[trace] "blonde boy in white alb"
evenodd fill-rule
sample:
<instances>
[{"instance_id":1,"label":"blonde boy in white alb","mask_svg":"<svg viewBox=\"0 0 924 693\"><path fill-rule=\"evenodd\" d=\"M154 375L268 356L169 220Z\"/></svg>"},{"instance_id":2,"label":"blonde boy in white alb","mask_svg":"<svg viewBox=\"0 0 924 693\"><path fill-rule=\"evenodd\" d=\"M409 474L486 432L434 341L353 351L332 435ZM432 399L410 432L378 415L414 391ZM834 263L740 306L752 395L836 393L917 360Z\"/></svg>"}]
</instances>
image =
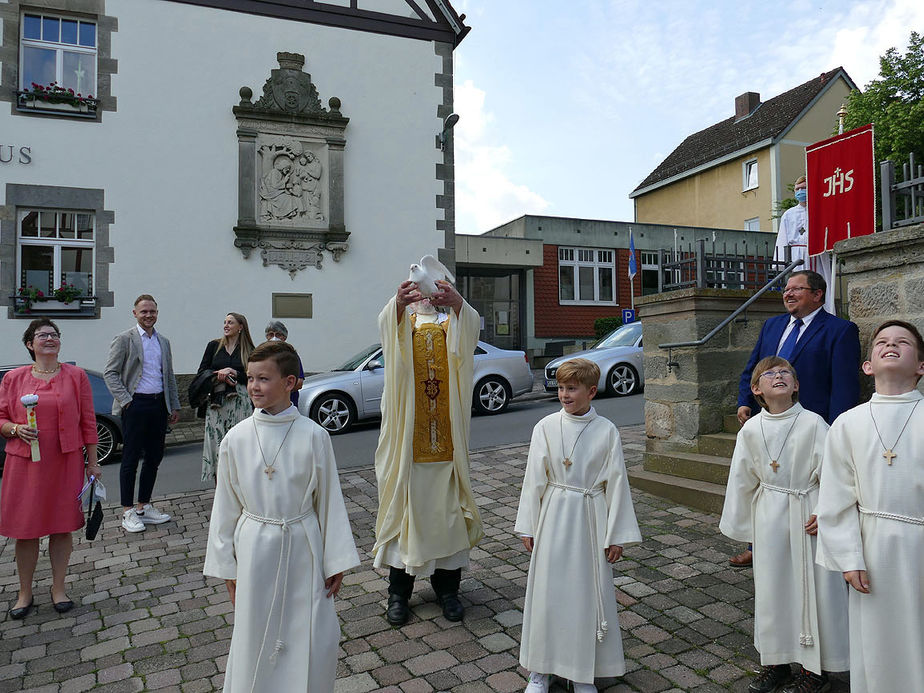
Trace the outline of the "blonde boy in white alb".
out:
<instances>
[{"instance_id":1,"label":"blonde boy in white alb","mask_svg":"<svg viewBox=\"0 0 924 693\"><path fill-rule=\"evenodd\" d=\"M901 321L887 321L874 332L869 358L862 366L864 373L875 378L875 391L871 400L842 414L833 424L827 439L818 510L819 532L817 563L841 572L849 584L850 684L851 693L887 693L924 690L924 405L917 385L924 372L924 342L915 326Z\"/></svg>"},{"instance_id":2,"label":"blonde boy in white alb","mask_svg":"<svg viewBox=\"0 0 924 693\"><path fill-rule=\"evenodd\" d=\"M752 542L755 592L754 643L764 668L749 686L750 693L821 693L831 688L826 672L848 670L847 592L839 574L815 565L817 525L814 509L817 501L827 423L818 415L797 403L799 383L791 363L775 355L758 361L751 377L751 391L762 407L758 415L750 418L738 434L730 470L720 528L724 535L739 541ZM793 661L803 666L793 682L790 665Z\"/></svg>"},{"instance_id":3,"label":"blonde boy in white alb","mask_svg":"<svg viewBox=\"0 0 924 693\"><path fill-rule=\"evenodd\" d=\"M563 410L541 419L533 431L515 527L532 556L529 569L519 663L531 673L527 693L543 693L549 689L551 674L573 681L575 693L595 692L594 678L623 676L625 669L611 565L622 556L623 547L641 541L628 484L619 432L609 420L599 416L590 405L601 373L595 364L585 359L571 359L557 368L558 394Z\"/></svg>"}]
</instances>

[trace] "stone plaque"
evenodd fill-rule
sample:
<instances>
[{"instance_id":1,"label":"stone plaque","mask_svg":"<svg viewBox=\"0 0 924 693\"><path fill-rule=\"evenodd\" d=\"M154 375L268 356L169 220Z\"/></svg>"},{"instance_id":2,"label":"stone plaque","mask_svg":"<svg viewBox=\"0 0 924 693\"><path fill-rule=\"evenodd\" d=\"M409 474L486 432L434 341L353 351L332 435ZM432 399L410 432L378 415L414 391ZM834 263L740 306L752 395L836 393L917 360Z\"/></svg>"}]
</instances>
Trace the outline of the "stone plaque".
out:
<instances>
[{"instance_id":1,"label":"stone plaque","mask_svg":"<svg viewBox=\"0 0 924 693\"><path fill-rule=\"evenodd\" d=\"M312 294L308 293L272 293L272 318L312 318Z\"/></svg>"},{"instance_id":2,"label":"stone plaque","mask_svg":"<svg viewBox=\"0 0 924 693\"><path fill-rule=\"evenodd\" d=\"M263 94L254 104L250 87L240 88L241 102L232 109L238 121L239 169L239 217L235 229L235 243L246 259L254 249L259 249L264 266L277 265L294 277L297 272L310 266L321 269L326 252L337 262L349 246L344 221L343 152L346 144L345 130L349 121L340 112L340 100L334 96L328 101L329 109L323 108L315 84L304 70L305 58L299 54L279 52L279 68L272 71L263 88Z\"/></svg>"}]
</instances>

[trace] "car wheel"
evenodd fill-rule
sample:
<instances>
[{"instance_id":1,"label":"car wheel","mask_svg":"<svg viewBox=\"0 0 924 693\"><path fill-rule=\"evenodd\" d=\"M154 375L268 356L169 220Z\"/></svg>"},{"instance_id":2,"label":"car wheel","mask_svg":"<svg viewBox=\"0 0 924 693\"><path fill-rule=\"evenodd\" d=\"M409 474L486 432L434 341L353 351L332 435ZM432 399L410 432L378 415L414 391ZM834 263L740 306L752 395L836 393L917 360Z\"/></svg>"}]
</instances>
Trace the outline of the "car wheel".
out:
<instances>
[{"instance_id":1,"label":"car wheel","mask_svg":"<svg viewBox=\"0 0 924 693\"><path fill-rule=\"evenodd\" d=\"M638 392L640 388L640 383L638 375L634 368L627 364L616 364L610 371L607 377L607 391L611 394L617 396L625 396L632 395Z\"/></svg>"},{"instance_id":2,"label":"car wheel","mask_svg":"<svg viewBox=\"0 0 924 693\"><path fill-rule=\"evenodd\" d=\"M340 393L328 393L321 396L314 404L311 411L311 418L331 434L339 434L348 431L356 421L356 411L355 406L349 397Z\"/></svg>"},{"instance_id":3,"label":"car wheel","mask_svg":"<svg viewBox=\"0 0 924 693\"><path fill-rule=\"evenodd\" d=\"M480 380L474 388L473 405L477 413L488 415L499 414L507 408L510 400L510 386L501 378L494 376L488 376Z\"/></svg>"},{"instance_id":4,"label":"car wheel","mask_svg":"<svg viewBox=\"0 0 924 693\"><path fill-rule=\"evenodd\" d=\"M116 456L117 449L120 438L117 428L114 424L103 418L97 417L96 422L98 441L97 447L98 463L102 465L112 462Z\"/></svg>"}]
</instances>

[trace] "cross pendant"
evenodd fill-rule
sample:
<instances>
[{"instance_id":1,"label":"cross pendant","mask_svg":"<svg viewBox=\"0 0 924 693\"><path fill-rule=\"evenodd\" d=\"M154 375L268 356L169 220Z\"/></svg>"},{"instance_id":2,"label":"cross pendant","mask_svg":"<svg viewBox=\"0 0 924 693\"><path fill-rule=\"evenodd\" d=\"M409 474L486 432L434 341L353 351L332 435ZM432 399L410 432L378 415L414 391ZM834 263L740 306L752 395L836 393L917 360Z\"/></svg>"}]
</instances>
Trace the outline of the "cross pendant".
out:
<instances>
[{"instance_id":1,"label":"cross pendant","mask_svg":"<svg viewBox=\"0 0 924 693\"><path fill-rule=\"evenodd\" d=\"M772 460L769 466L773 469L774 473L776 473L778 469L779 465L777 461L776 460Z\"/></svg>"},{"instance_id":2,"label":"cross pendant","mask_svg":"<svg viewBox=\"0 0 924 693\"><path fill-rule=\"evenodd\" d=\"M572 464L570 458L566 457L563 461L563 465L567 468L569 468Z\"/></svg>"},{"instance_id":3,"label":"cross pendant","mask_svg":"<svg viewBox=\"0 0 924 693\"><path fill-rule=\"evenodd\" d=\"M883 453L883 457L887 460L888 465L891 466L893 458L897 457L897 454L893 453L892 449L888 449Z\"/></svg>"},{"instance_id":4,"label":"cross pendant","mask_svg":"<svg viewBox=\"0 0 924 693\"><path fill-rule=\"evenodd\" d=\"M270 465L264 469L264 472L268 477L271 481L273 475L275 471L274 466Z\"/></svg>"}]
</instances>

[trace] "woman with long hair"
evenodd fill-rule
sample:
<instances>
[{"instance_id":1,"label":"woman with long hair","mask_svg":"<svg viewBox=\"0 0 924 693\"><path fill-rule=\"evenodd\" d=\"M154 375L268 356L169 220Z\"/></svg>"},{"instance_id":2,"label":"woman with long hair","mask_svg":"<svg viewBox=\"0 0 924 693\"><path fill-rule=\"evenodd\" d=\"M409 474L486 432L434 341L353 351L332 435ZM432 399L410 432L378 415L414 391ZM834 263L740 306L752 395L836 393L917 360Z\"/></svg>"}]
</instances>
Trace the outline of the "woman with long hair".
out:
<instances>
[{"instance_id":1,"label":"woman with long hair","mask_svg":"<svg viewBox=\"0 0 924 693\"><path fill-rule=\"evenodd\" d=\"M203 446L202 481L214 481L217 467L219 446L224 436L230 428L250 415L253 409L246 387L246 364L254 345L245 316L231 311L225 316L222 338L209 341L199 367L199 373L205 370L213 370L213 384L209 404L206 409L205 433Z\"/></svg>"},{"instance_id":2,"label":"woman with long hair","mask_svg":"<svg viewBox=\"0 0 924 693\"><path fill-rule=\"evenodd\" d=\"M92 392L88 377L81 368L59 361L61 337L57 324L46 318L32 320L21 339L34 363L9 371L0 383L0 433L6 438L4 475L0 500L0 535L14 539L19 588L17 600L9 609L10 619L23 620L34 608L33 579L39 553L40 538L49 536L48 553L53 571L49 598L56 612L65 613L75 606L65 593L65 581L72 548L72 532L82 527L85 522L78 497L85 477L103 475L97 457L97 432ZM29 425L27 411L21 400L24 395L37 395L35 428ZM40 460L32 461L31 444L38 440Z\"/></svg>"}]
</instances>

